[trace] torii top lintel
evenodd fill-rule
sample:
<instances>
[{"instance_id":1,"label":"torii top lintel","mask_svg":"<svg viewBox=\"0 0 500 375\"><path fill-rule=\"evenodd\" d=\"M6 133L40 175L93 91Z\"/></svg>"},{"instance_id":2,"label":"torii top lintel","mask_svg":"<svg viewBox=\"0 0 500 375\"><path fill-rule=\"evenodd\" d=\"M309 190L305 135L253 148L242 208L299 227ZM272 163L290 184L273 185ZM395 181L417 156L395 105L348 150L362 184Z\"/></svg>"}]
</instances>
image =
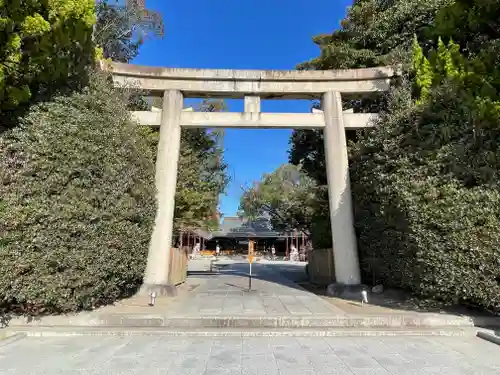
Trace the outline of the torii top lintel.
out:
<instances>
[{"instance_id":1,"label":"torii top lintel","mask_svg":"<svg viewBox=\"0 0 500 375\"><path fill-rule=\"evenodd\" d=\"M330 91L353 94L389 90L390 80L399 75L399 67L380 67L359 69L312 71L282 70L252 70L168 68L144 66L114 62L104 64L103 68L111 72L116 86L130 88L148 92L152 95L159 95L166 90L181 90L185 97L211 97L240 98L251 95L259 96L263 99L312 99L319 98L324 93Z\"/></svg>"}]
</instances>

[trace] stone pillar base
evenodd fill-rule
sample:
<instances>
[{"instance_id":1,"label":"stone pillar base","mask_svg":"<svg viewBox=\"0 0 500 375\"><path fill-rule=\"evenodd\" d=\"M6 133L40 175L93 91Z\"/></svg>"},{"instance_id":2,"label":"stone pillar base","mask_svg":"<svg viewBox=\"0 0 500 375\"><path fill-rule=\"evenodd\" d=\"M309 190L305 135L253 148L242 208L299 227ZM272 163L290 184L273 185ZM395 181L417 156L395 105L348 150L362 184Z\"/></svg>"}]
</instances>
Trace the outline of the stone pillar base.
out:
<instances>
[{"instance_id":1,"label":"stone pillar base","mask_svg":"<svg viewBox=\"0 0 500 375\"><path fill-rule=\"evenodd\" d=\"M328 286L327 294L334 297L338 297L346 299L360 301L361 299L361 291L365 290L369 293L370 289L366 286L361 284L357 285L350 285L339 283L333 283Z\"/></svg>"},{"instance_id":2,"label":"stone pillar base","mask_svg":"<svg viewBox=\"0 0 500 375\"><path fill-rule=\"evenodd\" d=\"M138 294L140 296L150 296L151 293L154 292L156 293L156 297L162 297L166 296L170 297L174 297L178 295L178 291L176 286L171 284L165 284L167 285L159 284L143 284L140 288Z\"/></svg>"}]
</instances>

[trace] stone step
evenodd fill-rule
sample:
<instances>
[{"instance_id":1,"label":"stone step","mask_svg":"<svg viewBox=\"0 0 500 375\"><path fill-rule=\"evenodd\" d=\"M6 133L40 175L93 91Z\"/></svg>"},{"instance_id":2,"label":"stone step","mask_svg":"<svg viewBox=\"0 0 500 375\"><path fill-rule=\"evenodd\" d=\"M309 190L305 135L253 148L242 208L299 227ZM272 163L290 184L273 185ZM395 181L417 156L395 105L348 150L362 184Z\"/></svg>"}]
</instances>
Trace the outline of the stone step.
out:
<instances>
[{"instance_id":1,"label":"stone step","mask_svg":"<svg viewBox=\"0 0 500 375\"><path fill-rule=\"evenodd\" d=\"M160 327L176 329L205 329L209 328L262 329L293 329L316 328L326 329L349 328L389 329L406 328L412 329L431 328L439 329L473 327L475 323L470 318L445 315L420 314L392 315L377 315L361 316L357 315L341 316L318 315L314 316L220 316L177 316L154 313L149 314L141 313L101 313L101 314L76 317L51 317L29 323L18 320L10 321L10 327L76 326L113 327L128 327L132 328L153 327Z\"/></svg>"},{"instance_id":2,"label":"stone step","mask_svg":"<svg viewBox=\"0 0 500 375\"><path fill-rule=\"evenodd\" d=\"M102 315L92 324L100 326L125 326L150 327L191 328L195 329L202 328L329 328L425 328L472 327L473 323L467 318L455 318L435 316L416 315L362 316L316 316L312 317L308 316L204 316L139 316L114 314Z\"/></svg>"},{"instance_id":3,"label":"stone step","mask_svg":"<svg viewBox=\"0 0 500 375\"><path fill-rule=\"evenodd\" d=\"M497 330L492 329L480 328L477 333L477 337L490 342L497 345L500 345L500 335Z\"/></svg>"},{"instance_id":4,"label":"stone step","mask_svg":"<svg viewBox=\"0 0 500 375\"><path fill-rule=\"evenodd\" d=\"M476 330L472 328L458 329L460 328L438 329L433 328L411 329L402 328L396 329L379 329L367 328L353 329L349 328L329 329L217 329L175 329L160 327L149 327L124 329L123 327L81 327L70 326L66 327L48 327L14 328L8 329L10 335L37 337L78 336L155 336L178 337L297 337L386 337L409 336L444 336L453 337L476 336Z\"/></svg>"}]
</instances>

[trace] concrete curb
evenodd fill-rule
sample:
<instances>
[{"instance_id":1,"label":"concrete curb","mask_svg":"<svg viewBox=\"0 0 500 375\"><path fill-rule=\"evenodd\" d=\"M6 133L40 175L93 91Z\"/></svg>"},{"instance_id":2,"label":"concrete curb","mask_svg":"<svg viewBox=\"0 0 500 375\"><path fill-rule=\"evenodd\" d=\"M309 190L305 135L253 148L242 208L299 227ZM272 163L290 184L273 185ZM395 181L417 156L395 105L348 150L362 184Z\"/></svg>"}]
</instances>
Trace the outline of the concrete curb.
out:
<instances>
[{"instance_id":1,"label":"concrete curb","mask_svg":"<svg viewBox=\"0 0 500 375\"><path fill-rule=\"evenodd\" d=\"M24 332L17 332L13 334L8 336L4 339L0 339L0 347L8 345L13 343L17 341L26 337L28 333Z\"/></svg>"},{"instance_id":2,"label":"concrete curb","mask_svg":"<svg viewBox=\"0 0 500 375\"><path fill-rule=\"evenodd\" d=\"M93 327L87 327L79 329L75 329L75 327L60 327L56 329L50 327L40 328L38 329L18 331L17 334L21 334L29 337L62 337L85 336L116 336L120 337L139 336L187 337L382 337L437 336L454 337L475 336L475 331L456 329L447 330L423 329L408 330L404 329L385 330L367 329L354 330L350 329L320 330L275 329L277 330L240 330L236 329L222 330L210 329L190 330L151 329L139 328L124 330L120 328L107 328L97 329Z\"/></svg>"},{"instance_id":3,"label":"concrete curb","mask_svg":"<svg viewBox=\"0 0 500 375\"><path fill-rule=\"evenodd\" d=\"M500 336L497 336L495 333L486 331L478 331L476 336L484 340L488 341L497 345L500 345Z\"/></svg>"}]
</instances>

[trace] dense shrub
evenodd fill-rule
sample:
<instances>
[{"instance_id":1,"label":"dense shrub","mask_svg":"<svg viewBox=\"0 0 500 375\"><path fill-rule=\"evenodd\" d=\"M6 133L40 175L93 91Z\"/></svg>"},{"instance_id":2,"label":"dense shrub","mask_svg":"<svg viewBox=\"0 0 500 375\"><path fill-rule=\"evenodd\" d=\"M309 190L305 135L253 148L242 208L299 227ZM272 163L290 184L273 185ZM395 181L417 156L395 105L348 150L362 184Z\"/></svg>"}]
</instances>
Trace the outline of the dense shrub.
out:
<instances>
[{"instance_id":1,"label":"dense shrub","mask_svg":"<svg viewBox=\"0 0 500 375\"><path fill-rule=\"evenodd\" d=\"M134 290L142 281L155 211L154 169L152 152L144 137L130 120L122 97L108 85L103 77L95 77L92 83L83 92L32 107L19 126L2 134L0 142L0 307L6 310L36 313L70 312L108 303Z\"/></svg>"},{"instance_id":2,"label":"dense shrub","mask_svg":"<svg viewBox=\"0 0 500 375\"><path fill-rule=\"evenodd\" d=\"M470 101L467 91L453 85L445 84L434 90L427 104L418 106L410 100L410 90L403 87L395 91L389 112L382 119L378 127L364 136L352 152L351 173L360 256L365 279L384 283L390 286L404 287L419 294L454 303L465 302L500 311L500 214L499 165L500 117L494 117L494 111L484 111L482 115Z\"/></svg>"},{"instance_id":3,"label":"dense shrub","mask_svg":"<svg viewBox=\"0 0 500 375\"><path fill-rule=\"evenodd\" d=\"M303 69L317 69L362 68L383 65L402 64L405 83L393 91L390 100L372 97L353 101L345 99L344 106L358 112L386 112L376 128L359 132L352 140L350 164L356 224L364 281L406 288L419 294L452 302L467 302L500 311L499 188L500 155L498 150L500 129L500 60L499 18L500 2L487 0L400 0L392 1L366 0L353 2L339 30L313 38L321 50L321 56L298 66ZM291 162L296 164L304 161L304 170L320 184L326 183L322 149L323 137L310 130L296 130L292 138Z\"/></svg>"}]
</instances>

